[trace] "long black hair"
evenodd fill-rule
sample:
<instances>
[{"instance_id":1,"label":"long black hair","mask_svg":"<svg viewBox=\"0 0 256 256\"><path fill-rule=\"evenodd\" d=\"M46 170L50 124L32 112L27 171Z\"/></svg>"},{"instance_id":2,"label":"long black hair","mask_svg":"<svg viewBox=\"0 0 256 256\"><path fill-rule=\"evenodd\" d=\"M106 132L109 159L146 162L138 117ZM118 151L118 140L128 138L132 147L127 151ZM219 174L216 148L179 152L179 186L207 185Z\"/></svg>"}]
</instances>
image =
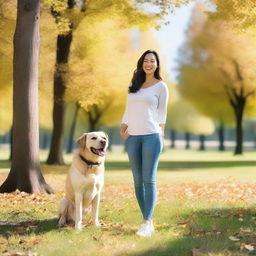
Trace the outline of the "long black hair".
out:
<instances>
[{"instance_id":1,"label":"long black hair","mask_svg":"<svg viewBox=\"0 0 256 256\"><path fill-rule=\"evenodd\" d=\"M134 72L131 83L131 86L129 86L129 93L133 93L137 92L145 81L146 77L145 73L143 69L143 64L145 56L150 53L154 54L157 62L157 68L154 73L154 77L159 80L163 80L162 79L160 75L160 63L158 54L153 50L146 50L139 59L137 63L137 68Z\"/></svg>"}]
</instances>

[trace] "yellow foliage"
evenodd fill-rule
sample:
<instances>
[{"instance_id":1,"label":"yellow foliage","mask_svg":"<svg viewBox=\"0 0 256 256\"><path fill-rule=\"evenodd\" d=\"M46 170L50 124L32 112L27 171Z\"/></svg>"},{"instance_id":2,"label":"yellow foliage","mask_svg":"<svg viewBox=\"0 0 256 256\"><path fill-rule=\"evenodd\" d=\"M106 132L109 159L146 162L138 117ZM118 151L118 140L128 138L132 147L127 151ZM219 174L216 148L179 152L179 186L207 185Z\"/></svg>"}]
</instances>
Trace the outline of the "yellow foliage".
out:
<instances>
[{"instance_id":1,"label":"yellow foliage","mask_svg":"<svg viewBox=\"0 0 256 256\"><path fill-rule=\"evenodd\" d=\"M0 15L0 27L6 28L0 30L0 41L1 39L0 50L0 94L0 116L1 123L0 130L0 134L7 132L10 128L12 123L12 107L13 63L13 37L15 29L16 17L16 1L12 0L8 1L4 1L1 5L1 13L4 15ZM55 22L47 10L43 9L42 8L40 22L40 47L39 70L39 93L40 115L40 124L42 127L49 128L52 126L51 118L52 112L53 78L53 68L55 63L56 41L57 31Z\"/></svg>"},{"instance_id":2,"label":"yellow foliage","mask_svg":"<svg viewBox=\"0 0 256 256\"><path fill-rule=\"evenodd\" d=\"M124 29L138 24L142 28L149 28L150 26L154 26L156 22L160 17L156 15L152 15L144 11L136 6L136 2L128 0L97 0L81 1L73 5L73 3L69 7L68 1L56 0L43 0L43 6L51 12L55 18L57 28L59 34L67 34L70 30L74 30L77 28L84 18L89 17L95 21L96 20L105 19L109 18L109 13L114 20L116 16L117 17L123 17L122 25Z\"/></svg>"},{"instance_id":3,"label":"yellow foliage","mask_svg":"<svg viewBox=\"0 0 256 256\"><path fill-rule=\"evenodd\" d=\"M154 42L146 32L142 34L140 43L143 47L136 49L131 49L131 32L128 28L136 25L144 29L154 25L160 16L153 14L149 14L136 6L136 1L120 0L100 0L86 1L86 6L75 5L73 9L68 9L67 1L57 0L42 0L40 27L41 39L39 71L39 82L40 126L44 128L50 128L52 124L51 119L53 96L53 74L55 61L56 47L56 39L58 34L68 33L71 23L73 29L78 29L74 34L74 45L72 46L71 59L70 65L64 68L68 71L70 66L71 73L67 76L68 86L67 99L70 101L78 101L83 108L88 109L91 105L96 104L108 110L108 114L102 118L102 122L107 123L113 123L120 119L125 103L125 98L130 80L136 64L137 59L141 52L149 48L157 48ZM12 60L13 52L12 39L15 27L16 13L16 1L12 0L8 1L4 1L0 0L0 27L6 28L0 31L0 37L1 41L0 50L0 63L2 68L0 70L0 88L3 92L0 97L5 97L9 104L3 105L3 109L9 109L5 112L6 118L1 120L10 120L2 123L3 130L8 130L11 124L12 115L11 110ZM106 108L110 102L112 108ZM106 118L109 114L112 118ZM55 18L51 17L54 12Z\"/></svg>"},{"instance_id":4,"label":"yellow foliage","mask_svg":"<svg viewBox=\"0 0 256 256\"><path fill-rule=\"evenodd\" d=\"M0 93L1 97L0 104L0 118L1 122L0 129L0 135L2 135L6 133L10 129L12 122L12 88L11 83L4 88L0 87Z\"/></svg>"},{"instance_id":5,"label":"yellow foliage","mask_svg":"<svg viewBox=\"0 0 256 256\"><path fill-rule=\"evenodd\" d=\"M252 35L255 37L256 33L256 9L255 0L213 0L216 5L216 11L210 13L210 17L214 20L222 20L227 21L235 28L240 32Z\"/></svg>"},{"instance_id":6,"label":"yellow foliage","mask_svg":"<svg viewBox=\"0 0 256 256\"><path fill-rule=\"evenodd\" d=\"M168 106L168 113L166 127L169 128L174 129L177 131L185 132L189 132L195 134L201 134L208 135L213 133L215 128L214 129L214 124L212 120L201 113L200 114L192 104L182 97L180 95L176 84L170 84L169 86L170 94L170 98Z\"/></svg>"},{"instance_id":7,"label":"yellow foliage","mask_svg":"<svg viewBox=\"0 0 256 256\"><path fill-rule=\"evenodd\" d=\"M41 127L50 129L52 126L52 120L53 94L53 85L54 69L56 53L56 40L58 32L53 18L47 10L43 10L41 13L40 30L41 39L40 42L39 69L39 104L40 108L39 115L40 116L39 121Z\"/></svg>"},{"instance_id":8,"label":"yellow foliage","mask_svg":"<svg viewBox=\"0 0 256 256\"><path fill-rule=\"evenodd\" d=\"M144 45L151 46L156 50L157 45L150 32L141 32L138 40L139 47L135 49L132 48L132 31L128 29L123 29L123 17L114 16L110 19L99 20L95 20L94 17L88 16L82 20L79 26L74 33L69 65L70 74L67 78L67 82L66 101L77 102L87 111L92 111L95 104L103 113L99 122L100 124L113 125L119 122L123 113L126 101L126 97L128 89L137 60L144 50L148 49Z\"/></svg>"},{"instance_id":9,"label":"yellow foliage","mask_svg":"<svg viewBox=\"0 0 256 256\"><path fill-rule=\"evenodd\" d=\"M214 22L207 20L207 16L203 12L202 6L197 6L194 13L195 19L191 18L191 24L188 30L188 38L180 58L180 69L181 73L180 80L180 92L195 105L204 114L217 120L221 120L230 123L234 120L234 111L230 103L230 97L235 100L234 96L230 96L235 92L239 95L242 90L245 95L256 91L256 76L254 70L256 63L256 42L250 37L245 34L238 34L232 28L231 24L224 22ZM252 115L252 107L256 102L251 95L248 99L245 111L246 116Z\"/></svg>"},{"instance_id":10,"label":"yellow foliage","mask_svg":"<svg viewBox=\"0 0 256 256\"><path fill-rule=\"evenodd\" d=\"M0 134L4 134L10 129L12 122L12 87L13 89L12 82L12 57L7 56L0 53L0 67L1 65L0 72L0 121L1 119L0 126ZM2 48L0 48L1 52Z\"/></svg>"},{"instance_id":11,"label":"yellow foliage","mask_svg":"<svg viewBox=\"0 0 256 256\"><path fill-rule=\"evenodd\" d=\"M65 11L66 11L67 7L68 7L67 5L67 1L59 0L44 0L43 3L44 5L50 9L51 8L55 11L61 13Z\"/></svg>"},{"instance_id":12,"label":"yellow foliage","mask_svg":"<svg viewBox=\"0 0 256 256\"><path fill-rule=\"evenodd\" d=\"M13 63L13 50L12 43L13 39L12 39L15 27L16 1L12 0L13 1L2 1L0 7L0 27L5 29L0 29L0 81L0 134L4 134L10 129L12 122L12 85Z\"/></svg>"},{"instance_id":13,"label":"yellow foliage","mask_svg":"<svg viewBox=\"0 0 256 256\"><path fill-rule=\"evenodd\" d=\"M69 101L79 102L82 107L86 110L90 110L90 106L97 104L99 108L108 109L107 106L111 103L111 109L110 114L113 114L113 109L115 109L115 113L119 113L118 117L120 118L120 105L122 111L122 106L132 73L131 64L134 60L130 50L129 30L121 30L118 26L118 21L109 20L105 20L101 22L94 22L88 17L83 20L75 32L70 59L70 75L67 79L68 84L67 88L66 99ZM116 121L117 119L111 116L111 119Z\"/></svg>"},{"instance_id":14,"label":"yellow foliage","mask_svg":"<svg viewBox=\"0 0 256 256\"><path fill-rule=\"evenodd\" d=\"M200 114L196 109L194 109L196 108L183 98L179 96L179 99L172 103L170 107L169 114L169 126L174 129L178 131L194 133L193 134L209 135L213 133L215 128L214 125L213 121L209 118Z\"/></svg>"}]
</instances>

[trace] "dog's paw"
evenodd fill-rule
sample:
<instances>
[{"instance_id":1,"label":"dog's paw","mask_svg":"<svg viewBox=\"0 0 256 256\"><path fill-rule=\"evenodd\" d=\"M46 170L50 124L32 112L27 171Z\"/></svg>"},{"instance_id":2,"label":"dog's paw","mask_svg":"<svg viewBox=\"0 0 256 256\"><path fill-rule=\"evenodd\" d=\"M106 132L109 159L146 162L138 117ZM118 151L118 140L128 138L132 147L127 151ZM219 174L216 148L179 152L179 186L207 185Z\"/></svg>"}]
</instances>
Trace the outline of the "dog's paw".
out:
<instances>
[{"instance_id":1,"label":"dog's paw","mask_svg":"<svg viewBox=\"0 0 256 256\"><path fill-rule=\"evenodd\" d=\"M75 229L80 230L82 230L84 227L84 225L80 224L76 224L75 227Z\"/></svg>"}]
</instances>

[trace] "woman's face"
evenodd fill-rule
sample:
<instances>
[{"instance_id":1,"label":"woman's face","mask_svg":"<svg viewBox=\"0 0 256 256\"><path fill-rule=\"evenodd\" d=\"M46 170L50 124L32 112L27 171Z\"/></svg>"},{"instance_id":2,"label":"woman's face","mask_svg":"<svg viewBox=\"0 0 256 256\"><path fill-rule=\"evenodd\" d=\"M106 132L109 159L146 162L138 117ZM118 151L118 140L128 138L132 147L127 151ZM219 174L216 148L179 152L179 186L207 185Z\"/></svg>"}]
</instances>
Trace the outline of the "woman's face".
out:
<instances>
[{"instance_id":1,"label":"woman's face","mask_svg":"<svg viewBox=\"0 0 256 256\"><path fill-rule=\"evenodd\" d=\"M143 62L143 66L142 67L144 71L146 74L147 75L154 74L155 70L156 72L157 66L157 61L155 55L153 53L149 53L147 54L146 54Z\"/></svg>"}]
</instances>

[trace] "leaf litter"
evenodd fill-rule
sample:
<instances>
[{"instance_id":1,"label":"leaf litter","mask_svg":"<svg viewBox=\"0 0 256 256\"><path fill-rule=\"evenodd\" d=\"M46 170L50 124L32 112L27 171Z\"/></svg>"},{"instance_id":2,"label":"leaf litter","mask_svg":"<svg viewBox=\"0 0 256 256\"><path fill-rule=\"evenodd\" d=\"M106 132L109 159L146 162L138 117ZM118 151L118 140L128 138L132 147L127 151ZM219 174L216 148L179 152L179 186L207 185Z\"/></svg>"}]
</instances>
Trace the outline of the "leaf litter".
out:
<instances>
[{"instance_id":1,"label":"leaf litter","mask_svg":"<svg viewBox=\"0 0 256 256\"><path fill-rule=\"evenodd\" d=\"M178 184L170 185L166 184L158 186L158 201L169 201L174 199L187 200L207 200L207 202L212 202L245 203L251 204L256 202L256 183L243 183L235 182L232 180L228 179L215 183L210 183L204 184L194 183ZM64 194L64 190L59 190L58 193L52 195L44 194L29 194L16 190L16 192L0 194L0 208L8 208L10 215L19 217L19 215L26 213L26 209L33 208L38 205L37 212L44 213L48 211L48 205L56 206L59 200ZM102 207L105 207L106 212L110 214L114 211L122 212L125 211L124 205L119 205L120 199L126 199L130 200L135 198L133 185L116 184L118 185L106 184L102 193ZM238 246L240 250L255 251L256 243L250 243L243 241L246 238L252 238L256 241L256 233L247 228L241 228L239 232L228 236L229 240L233 242ZM202 229L194 227L190 220L184 219L176 223L184 228L183 234L188 235L192 235L196 238L203 236L215 236L229 231L219 230L214 224L211 230L206 231ZM102 231L111 231L113 236L121 235L125 233L134 232L137 227L131 226L116 222L117 223L103 223ZM231 216L237 216L237 219L242 225L244 221L244 214L248 211L245 209L241 209L234 212L231 210L225 213L218 212L220 211L206 213L209 217L218 218L225 218ZM32 237L28 238L23 238L18 241L20 245L34 246L38 244L42 241L42 237ZM14 232L18 235L37 227L33 221L25 225L17 225ZM38 254L34 253L29 254L19 253L13 254L6 252L7 256L20 255L29 255L33 256ZM10 219L5 218L0 221L0 226L7 223L10 223ZM55 186L58 188L63 187L64 178ZM6 247L6 240L0 238L0 245ZM194 248L193 255L199 255L200 252L198 248ZM108 201L104 206L104 201L111 197L111 205L107 205ZM17 207L21 205L27 205L25 209ZM251 217L251 221L256 222L256 217ZM156 227L161 229L162 225L156 224ZM170 228L170 223L165 225Z\"/></svg>"}]
</instances>

